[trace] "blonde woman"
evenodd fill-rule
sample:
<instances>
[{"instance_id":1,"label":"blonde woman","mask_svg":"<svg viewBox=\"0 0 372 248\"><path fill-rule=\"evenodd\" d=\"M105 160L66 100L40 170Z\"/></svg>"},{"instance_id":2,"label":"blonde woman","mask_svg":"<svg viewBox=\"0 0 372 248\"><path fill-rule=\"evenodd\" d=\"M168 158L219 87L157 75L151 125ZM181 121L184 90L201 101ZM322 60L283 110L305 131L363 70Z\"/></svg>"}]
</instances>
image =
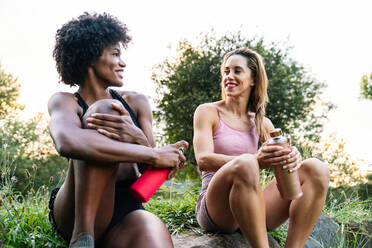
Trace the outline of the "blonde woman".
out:
<instances>
[{"instance_id":1,"label":"blonde woman","mask_svg":"<svg viewBox=\"0 0 372 248\"><path fill-rule=\"evenodd\" d=\"M223 101L202 104L196 109L194 117L194 138L193 143L198 167L202 174L202 189L198 200L196 209L197 219L201 227L207 231L218 232L233 232L239 228L252 247L268 247L267 230L273 230L289 218L290 222L286 243L286 247L303 247L322 210L325 200L329 182L329 170L322 162L316 159L308 159L303 161L296 147L286 148L279 146L266 144L270 131L274 129L272 122L265 116L265 109L268 101L267 90L268 82L263 62L260 55L250 49L244 48L227 53L224 57L221 67L222 80L221 84ZM298 171L303 194L301 198L292 201L281 198L275 179L262 190L259 180L260 170L276 166L284 166L291 171ZM259 141L262 145L258 151Z\"/></svg>"}]
</instances>

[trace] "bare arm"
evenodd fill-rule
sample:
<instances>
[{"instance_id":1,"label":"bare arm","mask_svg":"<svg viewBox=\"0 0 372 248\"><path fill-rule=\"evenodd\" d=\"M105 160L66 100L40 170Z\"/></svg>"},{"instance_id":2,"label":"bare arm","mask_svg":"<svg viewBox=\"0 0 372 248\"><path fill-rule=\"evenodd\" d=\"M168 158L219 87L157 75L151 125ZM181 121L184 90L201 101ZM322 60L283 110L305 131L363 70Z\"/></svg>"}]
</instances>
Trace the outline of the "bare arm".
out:
<instances>
[{"instance_id":1,"label":"bare arm","mask_svg":"<svg viewBox=\"0 0 372 248\"><path fill-rule=\"evenodd\" d=\"M48 104L48 108L51 119L49 125L49 129L57 150L61 155L75 159L100 161L105 162L134 162L151 164L157 167L172 167L176 166L179 158L178 148L184 144L177 144L158 149L154 149L139 145L116 141L106 137L98 133L94 130L88 129L82 129L80 120L77 114L78 112L77 105L71 94L65 93L57 93L51 97Z\"/></svg>"},{"instance_id":2,"label":"bare arm","mask_svg":"<svg viewBox=\"0 0 372 248\"><path fill-rule=\"evenodd\" d=\"M193 142L195 155L198 167L202 171L216 171L225 164L234 158L234 156L229 156L221 154L214 153L213 134L213 128L218 122L218 118L217 113L215 107L210 104L203 104L198 107L195 112L194 117L194 135Z\"/></svg>"},{"instance_id":3,"label":"bare arm","mask_svg":"<svg viewBox=\"0 0 372 248\"><path fill-rule=\"evenodd\" d=\"M147 139L148 144L147 146L155 147L156 146L155 139L153 134L152 123L153 118L151 108L147 98L143 95L141 94L137 94L136 99L137 97L138 106L140 106L139 110L138 111L138 119L139 125Z\"/></svg>"}]
</instances>

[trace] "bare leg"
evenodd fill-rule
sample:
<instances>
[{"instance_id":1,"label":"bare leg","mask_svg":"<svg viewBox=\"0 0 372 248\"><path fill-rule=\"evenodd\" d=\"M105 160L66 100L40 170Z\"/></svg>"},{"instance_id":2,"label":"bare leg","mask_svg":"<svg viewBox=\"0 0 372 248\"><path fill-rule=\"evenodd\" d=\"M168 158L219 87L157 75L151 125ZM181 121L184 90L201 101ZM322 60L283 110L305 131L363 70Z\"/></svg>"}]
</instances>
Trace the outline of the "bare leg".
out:
<instances>
[{"instance_id":1,"label":"bare leg","mask_svg":"<svg viewBox=\"0 0 372 248\"><path fill-rule=\"evenodd\" d=\"M137 248L173 248L173 243L170 235L165 225L161 221L160 219L151 213L143 210L136 210L129 214L107 234L104 240L105 247Z\"/></svg>"},{"instance_id":2,"label":"bare leg","mask_svg":"<svg viewBox=\"0 0 372 248\"><path fill-rule=\"evenodd\" d=\"M275 180L266 187L264 191L264 195L266 204L267 220L267 224L270 229L275 228L284 222L289 216L290 222L286 243L286 247L304 247L305 244L320 214L324 204L327 192L329 181L329 170L323 163L316 159L309 159L304 161L302 166L299 170L300 179L304 195L300 198L296 200L290 201L282 199L278 190L277 190Z\"/></svg>"},{"instance_id":3,"label":"bare leg","mask_svg":"<svg viewBox=\"0 0 372 248\"><path fill-rule=\"evenodd\" d=\"M259 167L257 161L253 155L247 154L240 156L226 164L216 172L209 185L206 196L206 202L209 215L216 224L225 230L232 231L239 227L246 238L252 247L269 247L267 236L265 218L265 204L262 191L259 182Z\"/></svg>"},{"instance_id":4,"label":"bare leg","mask_svg":"<svg viewBox=\"0 0 372 248\"><path fill-rule=\"evenodd\" d=\"M110 164L80 161L81 160L70 160L69 169L65 182L58 193L55 201L54 210L54 214L57 225L66 238L70 239L73 243L81 234L87 233L98 239L107 227L111 219L113 211L115 186L116 175L118 168L118 164ZM110 110L109 106L112 100L107 99L98 101L89 108L85 117L95 112L117 114L116 111ZM104 194L104 200L102 197Z\"/></svg>"},{"instance_id":5,"label":"bare leg","mask_svg":"<svg viewBox=\"0 0 372 248\"><path fill-rule=\"evenodd\" d=\"M75 214L74 227L71 240L72 243L80 234L85 233L91 234L94 238L99 238L110 222L113 212L116 173L118 166L116 165L102 165L87 164L79 161L74 171L75 173Z\"/></svg>"}]
</instances>

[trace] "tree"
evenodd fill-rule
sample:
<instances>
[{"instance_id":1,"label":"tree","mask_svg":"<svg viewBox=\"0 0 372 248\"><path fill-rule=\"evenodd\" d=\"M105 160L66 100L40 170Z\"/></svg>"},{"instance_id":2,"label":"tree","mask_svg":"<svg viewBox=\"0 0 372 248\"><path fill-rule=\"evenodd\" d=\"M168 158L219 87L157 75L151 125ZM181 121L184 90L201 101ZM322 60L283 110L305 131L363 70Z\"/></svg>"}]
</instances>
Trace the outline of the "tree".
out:
<instances>
[{"instance_id":1,"label":"tree","mask_svg":"<svg viewBox=\"0 0 372 248\"><path fill-rule=\"evenodd\" d=\"M18 190L22 191L33 187L36 189L43 184L48 184L50 176L56 176L61 171L66 168L67 164L65 160L57 155L47 129L47 119L41 114L27 120L20 119L18 114L25 107L18 103L18 99L20 94L20 85L15 77L10 74L5 72L0 65L0 174L2 179L5 172L11 172L12 182L12 186ZM34 177L30 186L28 176ZM24 173L27 168L28 173Z\"/></svg>"},{"instance_id":2,"label":"tree","mask_svg":"<svg viewBox=\"0 0 372 248\"><path fill-rule=\"evenodd\" d=\"M5 72L0 63L0 119L2 119L6 116L19 110L23 110L24 106L17 103L17 100L19 96L20 92L20 85L21 84L17 83L17 79L15 78L10 74Z\"/></svg>"},{"instance_id":3,"label":"tree","mask_svg":"<svg viewBox=\"0 0 372 248\"><path fill-rule=\"evenodd\" d=\"M300 130L301 136L314 140L318 139L323 127L323 122L330 110L335 107L331 103L321 102L319 96L326 85L311 77L304 67L289 57L289 47L281 48L281 44L273 43L265 45L263 38L248 39L238 32L216 38L212 33L202 34L199 45L193 45L186 40L179 43L178 54L176 58L168 59L154 67L152 79L155 83L157 88L157 96L156 100L157 108L153 116L163 129L163 141L171 143L184 138L192 145L193 127L193 114L197 106L202 103L216 101L221 99L220 92L220 77L219 68L223 55L227 52L240 47L248 47L258 52L263 57L269 81L268 93L270 100L267 109L267 115L276 127L281 127L284 132L295 137ZM189 161L195 164L192 146L187 156ZM314 112L316 103L320 107L320 111Z\"/></svg>"},{"instance_id":4,"label":"tree","mask_svg":"<svg viewBox=\"0 0 372 248\"><path fill-rule=\"evenodd\" d=\"M360 85L360 91L361 89L360 95L361 93L361 98L372 100L372 71L369 76L367 74L363 75Z\"/></svg>"}]
</instances>

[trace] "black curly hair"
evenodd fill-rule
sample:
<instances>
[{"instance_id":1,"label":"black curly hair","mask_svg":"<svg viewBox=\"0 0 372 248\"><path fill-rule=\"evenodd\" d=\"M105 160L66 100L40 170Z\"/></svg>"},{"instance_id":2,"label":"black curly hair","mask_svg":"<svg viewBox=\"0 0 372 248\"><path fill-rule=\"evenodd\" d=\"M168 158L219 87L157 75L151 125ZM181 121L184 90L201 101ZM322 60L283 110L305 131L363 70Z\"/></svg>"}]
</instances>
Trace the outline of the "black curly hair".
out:
<instances>
[{"instance_id":1,"label":"black curly hair","mask_svg":"<svg viewBox=\"0 0 372 248\"><path fill-rule=\"evenodd\" d=\"M107 13L99 14L95 13L91 14L86 12L84 14L64 24L56 33L56 43L53 52L53 56L56 62L56 67L60 77L60 81L70 86L81 85L86 75L88 67L94 64L99 57L103 54L103 50L110 45L111 45L121 42L125 48L132 38L128 34L128 27L115 17Z\"/></svg>"}]
</instances>

